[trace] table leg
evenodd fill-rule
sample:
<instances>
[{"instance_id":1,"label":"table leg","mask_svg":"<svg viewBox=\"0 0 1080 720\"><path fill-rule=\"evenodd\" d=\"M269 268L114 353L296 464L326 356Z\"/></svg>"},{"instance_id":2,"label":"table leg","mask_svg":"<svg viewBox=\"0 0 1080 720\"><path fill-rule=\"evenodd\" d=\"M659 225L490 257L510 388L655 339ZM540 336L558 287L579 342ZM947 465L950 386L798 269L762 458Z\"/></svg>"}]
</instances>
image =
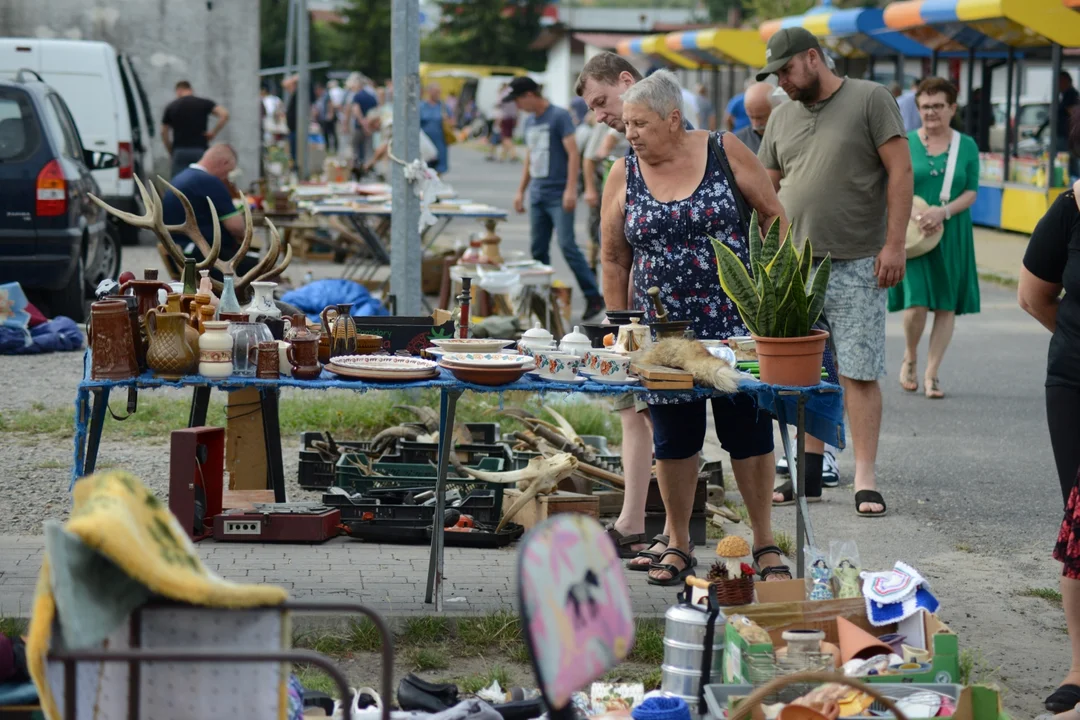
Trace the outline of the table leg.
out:
<instances>
[{"instance_id":1,"label":"table leg","mask_svg":"<svg viewBox=\"0 0 1080 720\"><path fill-rule=\"evenodd\" d=\"M206 425L210 395L210 386L199 386L194 388L192 401L189 416L188 428L200 427Z\"/></svg>"},{"instance_id":2,"label":"table leg","mask_svg":"<svg viewBox=\"0 0 1080 720\"><path fill-rule=\"evenodd\" d=\"M90 413L89 390L80 388L77 393L76 402L76 418L74 438L74 457L72 473L69 489L82 476L86 453L87 425Z\"/></svg>"},{"instance_id":3,"label":"table leg","mask_svg":"<svg viewBox=\"0 0 1080 720\"><path fill-rule=\"evenodd\" d=\"M777 418L781 425L781 436L796 502L796 533L797 541L796 554L797 578L805 577L805 555L804 550L807 544L814 546L814 535L805 494L805 485L800 479L801 472L805 465L805 420L807 396L798 392L796 419L796 449L793 457L787 430L788 423L786 407L782 397L778 397L776 405Z\"/></svg>"},{"instance_id":4,"label":"table leg","mask_svg":"<svg viewBox=\"0 0 1080 720\"><path fill-rule=\"evenodd\" d=\"M93 389L94 401L90 419L90 424L87 445L87 450L83 472L84 476L94 473L105 415L108 408L110 391L108 387Z\"/></svg>"},{"instance_id":5,"label":"table leg","mask_svg":"<svg viewBox=\"0 0 1080 720\"><path fill-rule=\"evenodd\" d=\"M279 391L275 388L260 389L260 394L268 477L267 481L268 489L274 490L275 502L282 503L286 501L282 451L280 435L279 406Z\"/></svg>"},{"instance_id":6,"label":"table leg","mask_svg":"<svg viewBox=\"0 0 1080 720\"><path fill-rule=\"evenodd\" d=\"M446 217L438 219L435 225L428 228L425 232L422 238L422 245L425 250L430 249L452 221L452 217Z\"/></svg>"},{"instance_id":7,"label":"table leg","mask_svg":"<svg viewBox=\"0 0 1080 720\"><path fill-rule=\"evenodd\" d=\"M441 393L439 444L439 462L437 471L436 498L436 507L433 522L432 541L425 598L425 603L434 603L436 612L442 611L442 585L444 566L444 539L443 520L445 513L446 491L450 452L453 447L453 428L455 420L456 404L463 391L459 389L443 389Z\"/></svg>"}]
</instances>

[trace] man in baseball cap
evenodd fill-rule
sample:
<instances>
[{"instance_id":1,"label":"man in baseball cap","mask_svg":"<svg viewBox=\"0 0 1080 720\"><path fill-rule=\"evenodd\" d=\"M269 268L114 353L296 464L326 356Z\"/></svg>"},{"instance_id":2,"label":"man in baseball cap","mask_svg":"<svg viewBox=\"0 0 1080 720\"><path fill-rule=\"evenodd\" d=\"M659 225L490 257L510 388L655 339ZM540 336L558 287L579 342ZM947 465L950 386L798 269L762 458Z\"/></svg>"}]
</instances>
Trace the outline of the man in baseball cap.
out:
<instances>
[{"instance_id":1,"label":"man in baseball cap","mask_svg":"<svg viewBox=\"0 0 1080 720\"><path fill-rule=\"evenodd\" d=\"M801 53L811 50L816 50L821 55L821 48L817 39L812 33L801 27L793 27L779 29L768 41L766 52L766 58L767 64L757 73L756 78L759 82L767 79L769 75L778 73L788 62Z\"/></svg>"},{"instance_id":2,"label":"man in baseball cap","mask_svg":"<svg viewBox=\"0 0 1080 720\"><path fill-rule=\"evenodd\" d=\"M514 77L509 84L509 91L505 97L506 100L515 100L527 94L533 94L539 96L541 93L541 86L534 80L527 76Z\"/></svg>"}]
</instances>

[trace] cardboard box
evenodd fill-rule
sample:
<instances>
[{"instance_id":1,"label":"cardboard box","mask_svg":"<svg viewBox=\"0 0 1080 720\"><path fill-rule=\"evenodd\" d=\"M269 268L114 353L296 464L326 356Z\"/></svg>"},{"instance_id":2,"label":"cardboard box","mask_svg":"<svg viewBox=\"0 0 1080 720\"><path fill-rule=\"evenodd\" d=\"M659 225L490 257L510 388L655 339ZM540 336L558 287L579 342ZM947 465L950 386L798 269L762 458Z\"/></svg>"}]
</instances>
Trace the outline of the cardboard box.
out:
<instances>
[{"instance_id":1,"label":"cardboard box","mask_svg":"<svg viewBox=\"0 0 1080 720\"><path fill-rule=\"evenodd\" d=\"M430 316L371 316L367 317L353 317L359 334L373 334L383 338L383 348L392 354L400 350L405 350L418 356L421 350L432 345L431 339L450 338L454 330L453 320L449 320L438 326Z\"/></svg>"},{"instance_id":2,"label":"cardboard box","mask_svg":"<svg viewBox=\"0 0 1080 720\"><path fill-rule=\"evenodd\" d=\"M789 629L819 629L824 631L826 641L836 644L839 640L835 621L836 617L843 617L859 627L876 636L898 631L896 624L879 627L872 626L866 616L864 598L855 599L758 604L724 609L725 616L742 614L755 622L769 633L773 645L749 646L730 625L725 630L724 683L749 682L746 654L783 646L782 633ZM931 655L931 669L924 673L873 676L865 679L874 683L956 683L960 678L958 640L956 635L934 615L923 612L922 625ZM758 583L756 588L760 593L763 583Z\"/></svg>"},{"instance_id":3,"label":"cardboard box","mask_svg":"<svg viewBox=\"0 0 1080 720\"><path fill-rule=\"evenodd\" d=\"M228 393L226 412L226 469L229 474L228 490L262 490L267 488L268 474L260 395L258 388L245 388Z\"/></svg>"},{"instance_id":4,"label":"cardboard box","mask_svg":"<svg viewBox=\"0 0 1080 720\"><path fill-rule=\"evenodd\" d=\"M512 520L529 530L551 515L568 512L576 512L585 514L595 518L599 518L599 500L594 496L558 491L551 494L537 496L516 513ZM507 488L504 492L503 512L510 508L522 494L521 490Z\"/></svg>"}]
</instances>

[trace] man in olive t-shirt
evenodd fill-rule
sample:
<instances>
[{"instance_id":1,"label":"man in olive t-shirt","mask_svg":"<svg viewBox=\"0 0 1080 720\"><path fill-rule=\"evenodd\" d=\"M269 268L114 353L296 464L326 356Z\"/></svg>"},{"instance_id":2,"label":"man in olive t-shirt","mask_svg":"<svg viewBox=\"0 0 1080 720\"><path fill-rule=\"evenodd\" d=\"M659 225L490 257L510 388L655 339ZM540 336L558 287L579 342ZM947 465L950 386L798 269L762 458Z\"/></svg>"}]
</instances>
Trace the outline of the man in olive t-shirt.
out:
<instances>
[{"instance_id":1,"label":"man in olive t-shirt","mask_svg":"<svg viewBox=\"0 0 1080 720\"><path fill-rule=\"evenodd\" d=\"M793 101L776 109L770 117L758 156L776 186L799 243L809 236L818 259L830 252L834 263L823 314L837 358L855 453L855 504L859 516L884 516L886 504L876 489L875 466L882 407L879 380L885 373L886 289L900 283L906 268L905 234L912 207L913 177L908 142L897 104L886 88L873 82L837 77L829 67L816 38L803 28L783 28L769 39L766 55L768 63L756 77L760 82L775 72L780 86ZM821 461L808 457L806 487L812 491L820 482ZM807 438L807 454L822 455L822 442Z\"/></svg>"}]
</instances>

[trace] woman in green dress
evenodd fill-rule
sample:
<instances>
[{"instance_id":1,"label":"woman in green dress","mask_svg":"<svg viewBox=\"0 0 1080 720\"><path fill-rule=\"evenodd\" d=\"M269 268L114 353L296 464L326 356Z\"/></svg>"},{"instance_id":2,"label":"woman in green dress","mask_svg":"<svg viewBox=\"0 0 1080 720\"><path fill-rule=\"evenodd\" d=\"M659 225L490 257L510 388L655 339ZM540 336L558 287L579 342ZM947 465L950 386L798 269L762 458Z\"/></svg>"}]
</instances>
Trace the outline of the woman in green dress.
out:
<instances>
[{"instance_id":1,"label":"woman in green dress","mask_svg":"<svg viewBox=\"0 0 1080 720\"><path fill-rule=\"evenodd\" d=\"M888 292L888 311L903 311L906 348L899 379L904 390L915 393L918 389L917 369L918 347L930 311L934 314L924 377L925 396L929 398L944 398L938 377L938 370L953 333L955 316L980 312L980 298L974 248L973 225L969 208L974 204L979 181L979 161L977 145L971 136L960 134L958 153L948 202L943 205L941 197L952 136L951 122L956 112L957 89L945 79L933 77L922 81L915 92L923 127L908 134L914 174L914 194L926 201L930 208L912 212L924 236L942 230L941 241L931 252L908 260L904 280Z\"/></svg>"}]
</instances>

